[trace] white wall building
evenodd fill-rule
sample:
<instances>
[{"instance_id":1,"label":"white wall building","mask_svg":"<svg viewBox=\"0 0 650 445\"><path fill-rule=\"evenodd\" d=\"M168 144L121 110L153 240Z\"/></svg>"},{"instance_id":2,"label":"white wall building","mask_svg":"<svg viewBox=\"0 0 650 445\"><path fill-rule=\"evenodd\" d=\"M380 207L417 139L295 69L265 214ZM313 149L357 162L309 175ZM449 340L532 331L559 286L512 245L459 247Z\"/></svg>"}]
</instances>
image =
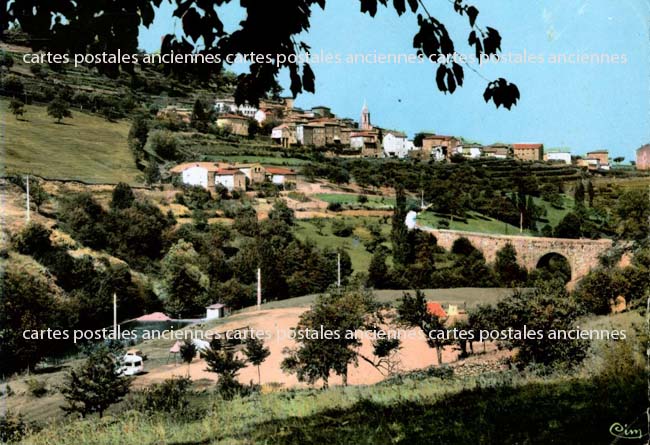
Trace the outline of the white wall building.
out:
<instances>
[{"instance_id":1,"label":"white wall building","mask_svg":"<svg viewBox=\"0 0 650 445\"><path fill-rule=\"evenodd\" d=\"M456 152L457 153L467 158L474 159L480 158L482 155L482 150L480 146L472 145L465 146L461 146L457 147Z\"/></svg>"},{"instance_id":2,"label":"white wall building","mask_svg":"<svg viewBox=\"0 0 650 445\"><path fill-rule=\"evenodd\" d=\"M556 151L558 152L551 151L547 151L544 155L545 160L547 161L562 162L568 165L572 165L571 153L564 151Z\"/></svg>"},{"instance_id":3,"label":"white wall building","mask_svg":"<svg viewBox=\"0 0 650 445\"><path fill-rule=\"evenodd\" d=\"M392 131L387 131L384 136L382 143L383 150L386 157L404 158L407 157L409 152L415 148L412 141L408 140L404 133Z\"/></svg>"},{"instance_id":4,"label":"white wall building","mask_svg":"<svg viewBox=\"0 0 650 445\"><path fill-rule=\"evenodd\" d=\"M201 186L208 189L208 169L204 167L199 166L195 166L185 169L182 173L182 181L184 184L196 186Z\"/></svg>"},{"instance_id":5,"label":"white wall building","mask_svg":"<svg viewBox=\"0 0 650 445\"><path fill-rule=\"evenodd\" d=\"M217 113L222 114L234 113L235 114L239 113L249 118L256 118L256 114L259 110L251 105L247 104L239 105L236 104L233 98L226 98L222 99L217 99L214 104L214 109ZM264 113L264 119L266 116Z\"/></svg>"}]
</instances>

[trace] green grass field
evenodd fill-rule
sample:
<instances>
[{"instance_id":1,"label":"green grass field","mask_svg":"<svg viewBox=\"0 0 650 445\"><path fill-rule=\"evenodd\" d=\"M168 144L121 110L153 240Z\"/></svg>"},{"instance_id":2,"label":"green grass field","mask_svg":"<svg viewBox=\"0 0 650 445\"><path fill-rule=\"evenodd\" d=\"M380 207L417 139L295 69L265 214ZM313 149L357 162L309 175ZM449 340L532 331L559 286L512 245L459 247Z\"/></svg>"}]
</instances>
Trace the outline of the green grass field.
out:
<instances>
[{"instance_id":1,"label":"green grass field","mask_svg":"<svg viewBox=\"0 0 650 445\"><path fill-rule=\"evenodd\" d=\"M308 239L314 242L321 248L328 247L334 249L342 247L347 251L351 258L353 270L359 272L366 272L372 256L366 249L362 240L371 240L371 235L367 228L367 224L379 224L383 235L388 238L390 231L390 224L382 222L382 218L378 217L347 217L343 218L336 218L344 220L349 225L355 227L354 232L350 237L339 237L332 234L332 219L327 218L319 219L317 223L312 220L303 220L297 221L295 232L297 238L303 241ZM318 228L317 224L322 224L322 228Z\"/></svg>"},{"instance_id":2,"label":"green grass field","mask_svg":"<svg viewBox=\"0 0 650 445\"><path fill-rule=\"evenodd\" d=\"M3 129L0 133L0 145L3 149L3 157L6 173L30 173L53 179L75 179L93 183L110 183L125 182L136 185L139 172L127 144L127 137L130 126L128 120L111 123L100 117L72 110L73 119L64 119L64 124L56 124L53 118L47 116L46 107L27 105L24 120L18 121L8 110L8 101L0 100L1 125Z\"/></svg>"},{"instance_id":3,"label":"green grass field","mask_svg":"<svg viewBox=\"0 0 650 445\"><path fill-rule=\"evenodd\" d=\"M448 230L454 230L505 235L520 235L519 228L475 212L468 212L468 216L465 221L460 221L456 218L452 221L449 219L438 216L431 212L424 212L418 215L418 222L422 225L435 228L439 228L440 221L445 220L449 222ZM530 230L524 230L523 235L531 235Z\"/></svg>"},{"instance_id":4,"label":"green grass field","mask_svg":"<svg viewBox=\"0 0 650 445\"><path fill-rule=\"evenodd\" d=\"M388 197L372 195L365 195L368 200L364 204L360 203L358 199L359 195L351 194L329 193L320 193L313 196L328 203L338 203L342 205L350 205L363 206L364 208L379 209L392 209L395 204L395 197Z\"/></svg>"},{"instance_id":5,"label":"green grass field","mask_svg":"<svg viewBox=\"0 0 650 445\"><path fill-rule=\"evenodd\" d=\"M431 212L424 212L419 214L418 221L420 224L435 228L438 228L441 220L445 220L449 222L449 229L453 230L504 235L520 235L519 227L486 216L476 212L468 212L468 216L464 222L455 218L452 222L450 219L441 217ZM554 227L574 208L574 199L568 196L562 194L563 202L563 208L559 209L553 207L547 202L540 198L534 197L533 199L536 206L540 206L546 208L546 215L543 221L538 222L538 229L541 229L544 225L549 224ZM520 234L531 236L536 235L530 230L525 230Z\"/></svg>"}]
</instances>

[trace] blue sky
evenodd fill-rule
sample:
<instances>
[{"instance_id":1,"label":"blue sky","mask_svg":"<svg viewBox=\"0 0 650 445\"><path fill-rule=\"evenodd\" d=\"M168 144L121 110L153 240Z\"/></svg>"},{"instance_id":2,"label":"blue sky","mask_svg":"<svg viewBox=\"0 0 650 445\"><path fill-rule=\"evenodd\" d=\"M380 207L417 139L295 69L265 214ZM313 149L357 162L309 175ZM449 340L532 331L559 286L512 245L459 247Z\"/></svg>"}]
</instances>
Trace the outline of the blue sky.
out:
<instances>
[{"instance_id":1,"label":"blue sky","mask_svg":"<svg viewBox=\"0 0 650 445\"><path fill-rule=\"evenodd\" d=\"M296 106L307 108L316 105L328 105L339 116L358 118L365 98L369 106L374 125L406 131L411 136L421 130L466 137L483 143L502 142L543 142L546 147L569 147L575 155L601 147L629 161L634 158L634 150L650 140L650 3L646 0L505 0L499 1L473 0L480 12L478 24L497 28L502 36L502 53L542 55L546 64L493 64L476 68L488 79L504 77L518 85L522 98L518 105L509 111L484 102L482 96L487 81L466 69L465 86L451 95L438 92L435 83L435 66L428 64L313 64L316 77L316 93L299 95ZM325 11L315 8L310 32L303 37L315 53L321 51L345 55L353 53L413 54L412 38L416 30L416 17L408 13L399 18L392 8L381 9L374 19L359 12L359 2L355 0L328 0ZM466 43L468 31L467 19L454 14L450 3L438 0L424 0L431 13L446 24L460 53L472 53ZM179 20L171 17L172 7L164 2L152 27L141 31L141 46L150 52L158 49L161 35L182 28ZM595 64L547 63L553 54L584 54L624 55L626 63ZM230 30L236 27L242 13L237 1L223 9L222 18ZM287 86L287 77L283 76L280 83Z\"/></svg>"}]
</instances>

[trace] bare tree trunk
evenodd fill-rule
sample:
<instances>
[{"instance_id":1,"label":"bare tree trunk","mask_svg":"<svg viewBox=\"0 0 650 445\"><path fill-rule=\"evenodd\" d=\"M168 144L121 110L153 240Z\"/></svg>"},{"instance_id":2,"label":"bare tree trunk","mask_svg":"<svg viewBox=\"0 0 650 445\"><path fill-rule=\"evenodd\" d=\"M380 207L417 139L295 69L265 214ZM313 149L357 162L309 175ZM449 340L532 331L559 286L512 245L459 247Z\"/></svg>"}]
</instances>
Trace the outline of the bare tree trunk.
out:
<instances>
[{"instance_id":1,"label":"bare tree trunk","mask_svg":"<svg viewBox=\"0 0 650 445\"><path fill-rule=\"evenodd\" d=\"M261 376L260 367L258 364L257 368L258 372L258 380L260 387L261 385Z\"/></svg>"},{"instance_id":2,"label":"bare tree trunk","mask_svg":"<svg viewBox=\"0 0 650 445\"><path fill-rule=\"evenodd\" d=\"M440 366L443 364L442 357L442 349L439 345L438 347L437 345L436 350L438 362L438 366Z\"/></svg>"}]
</instances>

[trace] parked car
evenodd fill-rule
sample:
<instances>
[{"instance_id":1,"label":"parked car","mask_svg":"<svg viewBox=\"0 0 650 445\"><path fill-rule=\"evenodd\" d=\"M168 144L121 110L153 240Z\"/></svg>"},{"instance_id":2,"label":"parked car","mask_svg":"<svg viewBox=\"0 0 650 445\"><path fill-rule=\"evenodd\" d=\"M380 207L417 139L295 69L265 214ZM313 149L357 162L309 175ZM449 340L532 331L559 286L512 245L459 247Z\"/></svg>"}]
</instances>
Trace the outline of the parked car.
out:
<instances>
[{"instance_id":1,"label":"parked car","mask_svg":"<svg viewBox=\"0 0 650 445\"><path fill-rule=\"evenodd\" d=\"M126 354L122 360L122 366L118 370L118 374L125 376L131 376L143 373L144 371L143 359L141 356L137 355Z\"/></svg>"}]
</instances>

